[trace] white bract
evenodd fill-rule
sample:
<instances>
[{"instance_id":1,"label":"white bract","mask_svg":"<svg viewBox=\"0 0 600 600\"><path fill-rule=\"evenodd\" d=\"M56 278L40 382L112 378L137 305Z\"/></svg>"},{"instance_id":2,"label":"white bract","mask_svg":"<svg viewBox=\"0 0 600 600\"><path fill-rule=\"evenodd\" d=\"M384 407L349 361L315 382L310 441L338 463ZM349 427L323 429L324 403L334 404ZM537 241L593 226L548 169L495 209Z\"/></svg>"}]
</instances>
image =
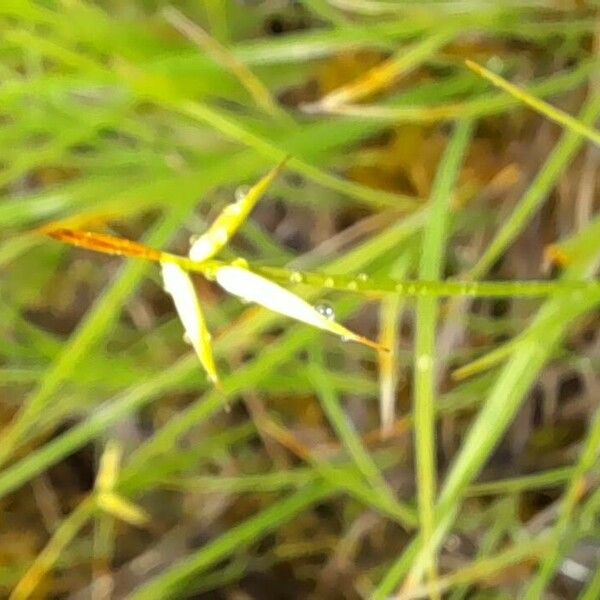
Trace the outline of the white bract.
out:
<instances>
[{"instance_id":1,"label":"white bract","mask_svg":"<svg viewBox=\"0 0 600 600\"><path fill-rule=\"evenodd\" d=\"M218 269L215 276L218 284L228 292L245 300L257 303L268 309L340 336L344 338L362 343L380 349L377 344L352 332L319 311L303 299L286 289L273 282L242 267L230 265Z\"/></svg>"},{"instance_id":2,"label":"white bract","mask_svg":"<svg viewBox=\"0 0 600 600\"><path fill-rule=\"evenodd\" d=\"M197 354L211 381L216 383L218 379L211 348L210 337L193 283L189 275L179 265L171 263L161 263L164 290L171 295L177 312L182 323L187 337Z\"/></svg>"},{"instance_id":3,"label":"white bract","mask_svg":"<svg viewBox=\"0 0 600 600\"><path fill-rule=\"evenodd\" d=\"M190 259L197 262L201 262L214 255L215 251L215 245L209 238L205 237L200 237L193 243L191 247L188 255Z\"/></svg>"},{"instance_id":4,"label":"white bract","mask_svg":"<svg viewBox=\"0 0 600 600\"><path fill-rule=\"evenodd\" d=\"M202 262L214 256L224 247L246 220L256 204L264 194L285 164L285 160L263 177L251 188L241 187L235 192L236 201L226 206L204 234L200 236L193 242L188 255L190 259L196 262Z\"/></svg>"}]
</instances>

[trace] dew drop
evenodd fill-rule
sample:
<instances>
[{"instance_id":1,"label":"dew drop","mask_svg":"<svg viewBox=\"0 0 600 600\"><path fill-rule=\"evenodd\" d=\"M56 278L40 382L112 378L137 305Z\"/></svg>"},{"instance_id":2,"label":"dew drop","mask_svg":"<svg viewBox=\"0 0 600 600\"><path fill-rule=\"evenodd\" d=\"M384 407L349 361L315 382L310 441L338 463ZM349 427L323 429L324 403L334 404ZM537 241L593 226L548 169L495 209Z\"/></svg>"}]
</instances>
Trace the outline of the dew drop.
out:
<instances>
[{"instance_id":1,"label":"dew drop","mask_svg":"<svg viewBox=\"0 0 600 600\"><path fill-rule=\"evenodd\" d=\"M247 185L242 185L238 187L237 187L234 193L235 201L239 202L243 201L248 194L251 188Z\"/></svg>"},{"instance_id":2,"label":"dew drop","mask_svg":"<svg viewBox=\"0 0 600 600\"><path fill-rule=\"evenodd\" d=\"M361 282L365 282L368 280L368 276L366 273L362 272L357 275L356 279Z\"/></svg>"},{"instance_id":3,"label":"dew drop","mask_svg":"<svg viewBox=\"0 0 600 600\"><path fill-rule=\"evenodd\" d=\"M249 268L249 264L247 260L241 257L237 258L231 262L231 265L234 266L241 268L247 269Z\"/></svg>"},{"instance_id":4,"label":"dew drop","mask_svg":"<svg viewBox=\"0 0 600 600\"><path fill-rule=\"evenodd\" d=\"M347 283L347 289L352 290L356 290L358 289L358 285L357 281L353 280Z\"/></svg>"},{"instance_id":5,"label":"dew drop","mask_svg":"<svg viewBox=\"0 0 600 600\"><path fill-rule=\"evenodd\" d=\"M227 231L224 229L217 229L213 234L213 238L217 244L224 244L228 241L229 237Z\"/></svg>"},{"instance_id":6,"label":"dew drop","mask_svg":"<svg viewBox=\"0 0 600 600\"><path fill-rule=\"evenodd\" d=\"M329 304L323 302L316 305L315 308L316 311L330 321L335 319L335 311L333 307Z\"/></svg>"},{"instance_id":7,"label":"dew drop","mask_svg":"<svg viewBox=\"0 0 600 600\"><path fill-rule=\"evenodd\" d=\"M335 283L333 279L334 278L328 277L324 280L324 286L328 288L330 288L334 287Z\"/></svg>"},{"instance_id":8,"label":"dew drop","mask_svg":"<svg viewBox=\"0 0 600 600\"><path fill-rule=\"evenodd\" d=\"M487 60L486 65L487 69L493 71L498 72L502 72L505 64L501 57L497 55L493 55Z\"/></svg>"},{"instance_id":9,"label":"dew drop","mask_svg":"<svg viewBox=\"0 0 600 600\"><path fill-rule=\"evenodd\" d=\"M232 216L236 216L240 214L242 209L239 203L234 203L229 205L225 208L223 212L228 215Z\"/></svg>"},{"instance_id":10,"label":"dew drop","mask_svg":"<svg viewBox=\"0 0 600 600\"><path fill-rule=\"evenodd\" d=\"M290 274L289 279L291 283L300 283L302 282L304 278L302 274L299 272L295 271Z\"/></svg>"},{"instance_id":11,"label":"dew drop","mask_svg":"<svg viewBox=\"0 0 600 600\"><path fill-rule=\"evenodd\" d=\"M448 538L444 544L445 550L449 552L457 552L461 545L461 540L459 536L455 534L451 534Z\"/></svg>"},{"instance_id":12,"label":"dew drop","mask_svg":"<svg viewBox=\"0 0 600 600\"><path fill-rule=\"evenodd\" d=\"M192 345L192 341L188 334L187 333L184 333L182 337L183 341L187 344Z\"/></svg>"}]
</instances>

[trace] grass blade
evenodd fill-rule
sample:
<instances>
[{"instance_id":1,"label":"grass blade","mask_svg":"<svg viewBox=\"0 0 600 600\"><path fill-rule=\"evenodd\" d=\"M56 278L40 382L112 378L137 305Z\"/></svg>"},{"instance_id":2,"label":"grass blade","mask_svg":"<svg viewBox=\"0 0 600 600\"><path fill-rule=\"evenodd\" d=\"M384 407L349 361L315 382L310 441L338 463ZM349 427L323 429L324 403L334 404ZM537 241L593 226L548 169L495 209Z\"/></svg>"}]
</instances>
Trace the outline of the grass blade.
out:
<instances>
[{"instance_id":1,"label":"grass blade","mask_svg":"<svg viewBox=\"0 0 600 600\"><path fill-rule=\"evenodd\" d=\"M470 60L465 60L466 65L472 70L489 81L494 85L500 88L554 122L559 124L571 131L585 137L600 147L600 132L590 127L583 122L539 99L531 95L524 90L510 83L500 76Z\"/></svg>"},{"instance_id":2,"label":"grass blade","mask_svg":"<svg viewBox=\"0 0 600 600\"><path fill-rule=\"evenodd\" d=\"M435 524L434 508L436 491L436 442L435 437L436 369L435 348L438 311L437 299L429 295L417 299L414 377L414 401L416 469L421 534L427 545L433 535ZM469 145L473 128L471 122L463 122L458 124L445 152L434 183L431 200L432 212L424 233L419 272L420 278L431 281L438 280L442 274L451 199L465 154ZM436 579L435 556L433 552L426 560L430 579Z\"/></svg>"},{"instance_id":3,"label":"grass blade","mask_svg":"<svg viewBox=\"0 0 600 600\"><path fill-rule=\"evenodd\" d=\"M305 489L277 502L260 513L235 527L178 563L133 592L130 596L131 600L145 600L153 598L167 599L188 597L193 591L193 579L221 560L259 539L282 525L313 504L322 501L333 492L327 484L320 483L307 486Z\"/></svg>"}]
</instances>

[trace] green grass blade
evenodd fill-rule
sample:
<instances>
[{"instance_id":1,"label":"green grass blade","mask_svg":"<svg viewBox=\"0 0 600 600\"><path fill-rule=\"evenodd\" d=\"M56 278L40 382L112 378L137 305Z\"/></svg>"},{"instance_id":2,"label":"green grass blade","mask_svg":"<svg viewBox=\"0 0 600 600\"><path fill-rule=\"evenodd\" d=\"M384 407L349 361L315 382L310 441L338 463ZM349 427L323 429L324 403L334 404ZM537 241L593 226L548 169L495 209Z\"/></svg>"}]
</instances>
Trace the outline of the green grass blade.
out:
<instances>
[{"instance_id":1,"label":"green grass blade","mask_svg":"<svg viewBox=\"0 0 600 600\"><path fill-rule=\"evenodd\" d=\"M475 279L479 278L487 272L509 246L524 229L532 217L547 198L558 179L570 163L584 142L584 138L578 133L571 131L566 131L563 136L510 216L503 224L488 247L485 252L470 271L469 276ZM600 96L589 98L581 113L581 121L585 123L593 123L600 115Z\"/></svg>"},{"instance_id":2,"label":"green grass blade","mask_svg":"<svg viewBox=\"0 0 600 600\"><path fill-rule=\"evenodd\" d=\"M310 378L320 399L322 407L338 436L344 445L348 453L354 461L358 470L372 487L371 492L381 496L381 503L394 506L397 513L402 516L403 521L409 524L415 524L415 520L413 510L397 500L385 480L370 454L366 451L359 436L341 407L339 399L329 380L325 375L322 369L317 368L315 363L309 367ZM312 359L317 361L317 356ZM322 361L318 360L317 364Z\"/></svg>"},{"instance_id":3,"label":"green grass blade","mask_svg":"<svg viewBox=\"0 0 600 600\"><path fill-rule=\"evenodd\" d=\"M584 589L578 597L578 600L595 600L600 597L600 567L596 567L595 571L593 576Z\"/></svg>"},{"instance_id":4,"label":"green grass blade","mask_svg":"<svg viewBox=\"0 0 600 600\"><path fill-rule=\"evenodd\" d=\"M523 596L524 600L534 600L543 596L544 592L554 575L566 550L570 546L566 543L566 538L570 535L575 511L585 484L585 477L588 472L596 464L600 447L600 411L596 411L578 461L575 466L573 475L561 501L558 520L552 531L552 538L548 546L548 552L541 563L539 571L527 587Z\"/></svg>"},{"instance_id":5,"label":"green grass blade","mask_svg":"<svg viewBox=\"0 0 600 600\"><path fill-rule=\"evenodd\" d=\"M510 83L500 76L494 73L472 61L467 60L466 63L469 68L495 85L551 120L571 131L585 137L600 147L600 132L590 127L583 122L539 99L529 94L524 90Z\"/></svg>"},{"instance_id":6,"label":"green grass blade","mask_svg":"<svg viewBox=\"0 0 600 600\"><path fill-rule=\"evenodd\" d=\"M133 592L130 596L131 600L141 600L177 598L185 598L192 594L194 578L225 558L248 545L260 539L268 533L275 530L310 506L327 498L333 492L327 484L321 483L308 486L303 490L277 502L240 525L234 527L202 548L168 569Z\"/></svg>"},{"instance_id":7,"label":"green grass blade","mask_svg":"<svg viewBox=\"0 0 600 600\"><path fill-rule=\"evenodd\" d=\"M476 484L469 487L468 496L482 496L502 494L513 494L529 490L541 489L547 487L555 487L560 486L572 478L574 471L573 467L561 467L544 472L496 481L492 481Z\"/></svg>"},{"instance_id":8,"label":"green grass blade","mask_svg":"<svg viewBox=\"0 0 600 600\"><path fill-rule=\"evenodd\" d=\"M414 379L414 406L416 469L421 534L428 543L433 534L435 523L434 509L436 490L436 450L435 427L436 381L436 329L438 314L437 299L429 296L418 298L416 306L416 325ZM424 232L419 274L422 279L434 281L442 276L451 199L465 154L468 148L473 128L470 121L458 124L439 165L431 196L431 215ZM435 556L432 552L427 561L430 578L436 579Z\"/></svg>"},{"instance_id":9,"label":"green grass blade","mask_svg":"<svg viewBox=\"0 0 600 600\"><path fill-rule=\"evenodd\" d=\"M491 577L507 568L527 560L535 559L539 560L547 551L547 539L541 538L525 541L509 548L493 556L482 558L465 567L460 570L445 576L427 585L397 595L397 600L415 600L421 598L426 599L440 594L460 585L473 584Z\"/></svg>"}]
</instances>

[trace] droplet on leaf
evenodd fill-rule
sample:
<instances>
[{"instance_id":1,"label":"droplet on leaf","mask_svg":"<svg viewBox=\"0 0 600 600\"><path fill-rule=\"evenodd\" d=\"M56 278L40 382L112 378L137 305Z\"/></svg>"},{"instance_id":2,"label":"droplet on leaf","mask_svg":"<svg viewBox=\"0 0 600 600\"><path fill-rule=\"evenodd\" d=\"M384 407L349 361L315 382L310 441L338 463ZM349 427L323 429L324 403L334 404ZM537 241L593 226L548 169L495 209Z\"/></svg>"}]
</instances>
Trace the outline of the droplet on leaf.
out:
<instances>
[{"instance_id":1,"label":"droplet on leaf","mask_svg":"<svg viewBox=\"0 0 600 600\"><path fill-rule=\"evenodd\" d=\"M248 194L251 188L247 185L241 185L236 188L234 194L235 199L238 203L239 202L243 201Z\"/></svg>"},{"instance_id":2,"label":"droplet on leaf","mask_svg":"<svg viewBox=\"0 0 600 600\"><path fill-rule=\"evenodd\" d=\"M240 257L238 257L231 262L231 265L234 266L246 269L248 269L249 265L248 261L244 258Z\"/></svg>"},{"instance_id":3,"label":"droplet on leaf","mask_svg":"<svg viewBox=\"0 0 600 600\"><path fill-rule=\"evenodd\" d=\"M335 311L333 307L329 304L324 302L316 305L315 308L317 312L329 320L334 320L336 315L335 316Z\"/></svg>"}]
</instances>

